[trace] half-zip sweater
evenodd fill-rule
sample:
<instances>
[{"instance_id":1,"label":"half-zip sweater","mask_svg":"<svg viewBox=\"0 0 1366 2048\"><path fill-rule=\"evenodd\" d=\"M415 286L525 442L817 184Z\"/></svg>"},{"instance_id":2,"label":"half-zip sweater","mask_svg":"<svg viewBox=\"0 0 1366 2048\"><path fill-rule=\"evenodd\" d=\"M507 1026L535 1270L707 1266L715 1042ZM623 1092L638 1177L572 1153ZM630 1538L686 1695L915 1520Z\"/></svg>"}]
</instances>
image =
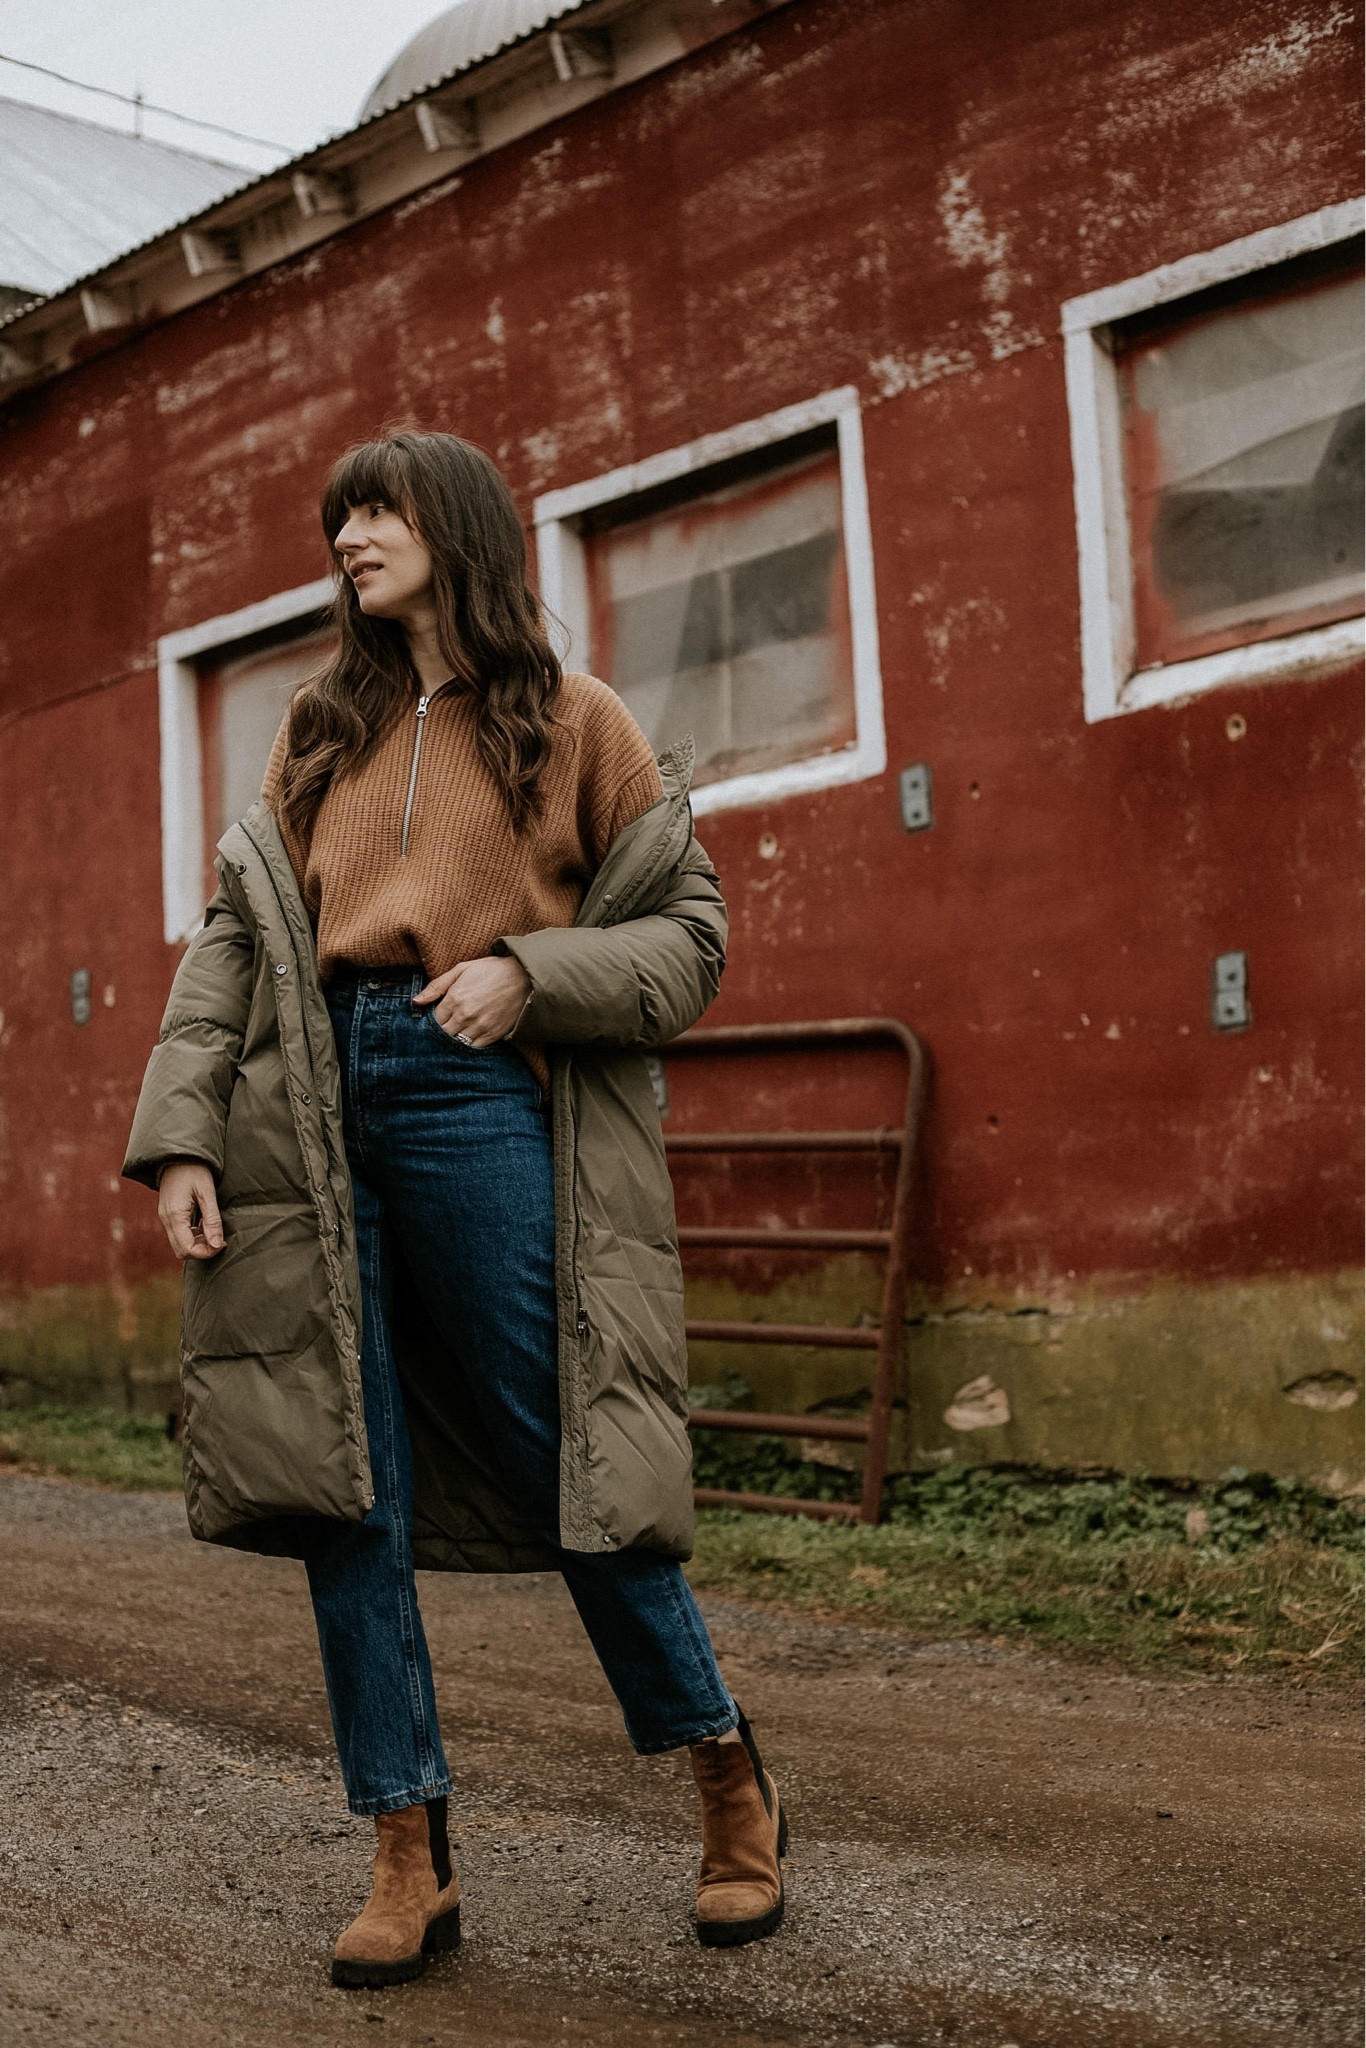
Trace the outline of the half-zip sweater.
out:
<instances>
[{"instance_id":1,"label":"half-zip sweater","mask_svg":"<svg viewBox=\"0 0 1366 2048\"><path fill-rule=\"evenodd\" d=\"M432 978L461 962L487 956L495 940L573 924L586 890L616 835L664 794L651 746L615 690L588 675L565 674L553 708L551 756L541 779L543 814L521 833L513 832L505 800L476 750L475 699L454 683L418 699L381 735L357 767L330 787L306 838L281 831L316 933L320 972L326 981L340 963L358 967L420 967ZM277 813L288 717L275 740L262 789L263 800ZM544 1086L546 1063L525 1049Z\"/></svg>"}]
</instances>

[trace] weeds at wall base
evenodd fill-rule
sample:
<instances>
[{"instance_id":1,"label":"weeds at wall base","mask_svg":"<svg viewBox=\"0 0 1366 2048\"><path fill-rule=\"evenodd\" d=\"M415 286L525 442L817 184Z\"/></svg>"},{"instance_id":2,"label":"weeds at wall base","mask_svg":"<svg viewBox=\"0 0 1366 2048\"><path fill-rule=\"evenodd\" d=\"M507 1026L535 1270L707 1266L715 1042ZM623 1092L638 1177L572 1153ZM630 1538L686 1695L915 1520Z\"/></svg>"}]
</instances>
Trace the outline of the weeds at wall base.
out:
<instances>
[{"instance_id":1,"label":"weeds at wall base","mask_svg":"<svg viewBox=\"0 0 1366 2048\"><path fill-rule=\"evenodd\" d=\"M954 1466L929 1475L899 1475L886 1483L882 1523L863 1527L721 1510L701 1515L691 1582L707 1590L938 1638L983 1636L1033 1642L1154 1670L1276 1672L1304 1680L1351 1679L1361 1674L1362 1515L1360 1501L1335 1499L1297 1482L1233 1469L1211 1486L1187 1486L1118 1474L1074 1479L1002 1467ZM699 1485L829 1500L857 1498L858 1475L800 1459L783 1439L698 1431L693 1449Z\"/></svg>"},{"instance_id":2,"label":"weeds at wall base","mask_svg":"<svg viewBox=\"0 0 1366 2048\"><path fill-rule=\"evenodd\" d=\"M1042 1533L1016 1539L983 1534L946 1536L942 1531L891 1526L863 1528L717 1510L701 1515L691 1577L694 1588L937 1640L986 1637L1072 1651L1170 1675L1186 1672L1272 1672L1317 1682L1359 1679L1362 1655L1360 1558L1344 1549L1283 1536L1236 1555L1139 1539L1090 1546Z\"/></svg>"},{"instance_id":3,"label":"weeds at wall base","mask_svg":"<svg viewBox=\"0 0 1366 2048\"><path fill-rule=\"evenodd\" d=\"M124 1491L178 1491L181 1484L182 1453L162 1422L106 1409L80 1409L43 1405L0 1411L0 1471L7 1469L72 1479Z\"/></svg>"},{"instance_id":4,"label":"weeds at wall base","mask_svg":"<svg viewBox=\"0 0 1366 2048\"><path fill-rule=\"evenodd\" d=\"M1197 1484L1114 1473L1067 1475L1014 1466L955 1464L928 1474L896 1474L883 1486L883 1524L953 1532L989 1531L1003 1538L1045 1529L1079 1544L1137 1537L1181 1545L1196 1542L1229 1554L1283 1535L1354 1550L1362 1546L1361 1500L1334 1498L1300 1482L1231 1467L1217 1482ZM780 1437L697 1430L692 1433L695 1483L702 1487L856 1504L862 1491L859 1472L809 1460Z\"/></svg>"}]
</instances>

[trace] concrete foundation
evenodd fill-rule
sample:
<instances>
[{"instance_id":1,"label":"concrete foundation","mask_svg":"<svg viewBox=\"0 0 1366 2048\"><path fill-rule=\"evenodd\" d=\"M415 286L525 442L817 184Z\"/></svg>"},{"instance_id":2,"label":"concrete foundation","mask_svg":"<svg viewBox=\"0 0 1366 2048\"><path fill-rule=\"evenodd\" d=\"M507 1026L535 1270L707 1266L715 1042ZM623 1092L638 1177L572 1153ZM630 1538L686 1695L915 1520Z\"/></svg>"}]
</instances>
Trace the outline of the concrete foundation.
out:
<instances>
[{"instance_id":1,"label":"concrete foundation","mask_svg":"<svg viewBox=\"0 0 1366 2048\"><path fill-rule=\"evenodd\" d=\"M913 1302L906 1328L902 1389L892 1461L894 1469L928 1469L951 1460L1018 1462L1063 1469L1097 1465L1160 1476L1214 1479L1234 1464L1298 1478L1337 1492L1356 1489L1362 1480L1362 1285L1358 1273L1205 1284L1168 1281L1141 1291L1079 1287L1065 1299L1004 1306L985 1281L970 1299ZM867 1354L816 1353L771 1346L694 1346L694 1382L720 1382L734 1372L749 1382L757 1408L801 1410L842 1399L856 1405L869 1383ZM711 1317L843 1322L875 1319L877 1276L868 1260L843 1259L765 1294L762 1300L715 1276L690 1287L690 1312Z\"/></svg>"},{"instance_id":2,"label":"concrete foundation","mask_svg":"<svg viewBox=\"0 0 1366 2048\"><path fill-rule=\"evenodd\" d=\"M951 1461L1018 1462L1064 1470L1095 1465L1160 1476L1211 1479L1235 1464L1305 1480L1337 1493L1361 1487L1363 1299L1359 1273L1214 1284L1168 1282L1142 1292L1079 1287L1066 1299L1002 1307L986 1282L971 1299L913 1299L908 1315L892 1468L923 1471ZM115 1296L101 1288L53 1288L0 1303L0 1401L12 1407L45 1401L108 1406L146 1415L164 1412L178 1395L178 1277L165 1274ZM693 1384L721 1383L736 1373L749 1384L755 1407L800 1413L828 1403L857 1409L867 1391L870 1357L761 1345L694 1345ZM849 1256L775 1287L760 1297L716 1275L689 1282L689 1313L703 1317L845 1323L876 1321L877 1273L871 1261Z\"/></svg>"},{"instance_id":3,"label":"concrete foundation","mask_svg":"<svg viewBox=\"0 0 1366 2048\"><path fill-rule=\"evenodd\" d=\"M179 1396L179 1322L180 1280L178 1272L158 1275L137 1285L52 1287L0 1300L0 1406L17 1407L49 1402L82 1406L106 1406L146 1416L165 1412Z\"/></svg>"}]
</instances>

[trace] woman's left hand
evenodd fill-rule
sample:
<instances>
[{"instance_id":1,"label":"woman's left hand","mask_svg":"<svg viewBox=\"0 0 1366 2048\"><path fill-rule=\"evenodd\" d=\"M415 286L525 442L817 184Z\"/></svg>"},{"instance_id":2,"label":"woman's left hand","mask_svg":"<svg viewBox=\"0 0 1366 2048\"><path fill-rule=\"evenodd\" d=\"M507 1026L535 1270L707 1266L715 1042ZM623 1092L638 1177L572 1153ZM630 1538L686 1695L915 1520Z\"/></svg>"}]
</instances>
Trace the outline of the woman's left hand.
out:
<instances>
[{"instance_id":1,"label":"woman's left hand","mask_svg":"<svg viewBox=\"0 0 1366 2048\"><path fill-rule=\"evenodd\" d=\"M445 1031L478 1049L507 1038L517 1024L531 992L531 981L522 965L512 957L488 957L459 964L432 980L413 999L418 1005L434 1004L433 1016Z\"/></svg>"}]
</instances>

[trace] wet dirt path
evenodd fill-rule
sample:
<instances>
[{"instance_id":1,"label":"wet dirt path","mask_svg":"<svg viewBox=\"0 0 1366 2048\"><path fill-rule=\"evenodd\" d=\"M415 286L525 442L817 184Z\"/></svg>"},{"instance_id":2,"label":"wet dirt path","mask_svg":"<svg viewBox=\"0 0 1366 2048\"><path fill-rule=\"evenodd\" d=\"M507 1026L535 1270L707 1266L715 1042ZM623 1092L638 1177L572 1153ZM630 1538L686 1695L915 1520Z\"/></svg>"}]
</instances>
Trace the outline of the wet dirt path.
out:
<instances>
[{"instance_id":1,"label":"wet dirt path","mask_svg":"<svg viewBox=\"0 0 1366 2048\"><path fill-rule=\"evenodd\" d=\"M853 2048L853 2044L1017 2048L1260 2048L1359 2041L1359 1702L1269 1681L1151 1682L1033 1654L938 1644L781 1618L724 1601L707 1608L731 1686L746 1705L792 1812L788 1920L777 1938L736 1953L700 1950L688 1927L695 1848L691 1782L685 1759L636 1760L559 1580L421 1580L449 1756L460 1788L451 1811L464 1892L465 1947L417 1983L386 1994L334 1993L326 1981L330 1939L364 1898L371 1831L341 1801L302 1569L192 1544L176 1499L116 1495L14 1476L0 1480L0 2044L108 2042L118 2048L302 2048L360 2040L459 2048L592 2044L592 2048Z\"/></svg>"}]
</instances>

